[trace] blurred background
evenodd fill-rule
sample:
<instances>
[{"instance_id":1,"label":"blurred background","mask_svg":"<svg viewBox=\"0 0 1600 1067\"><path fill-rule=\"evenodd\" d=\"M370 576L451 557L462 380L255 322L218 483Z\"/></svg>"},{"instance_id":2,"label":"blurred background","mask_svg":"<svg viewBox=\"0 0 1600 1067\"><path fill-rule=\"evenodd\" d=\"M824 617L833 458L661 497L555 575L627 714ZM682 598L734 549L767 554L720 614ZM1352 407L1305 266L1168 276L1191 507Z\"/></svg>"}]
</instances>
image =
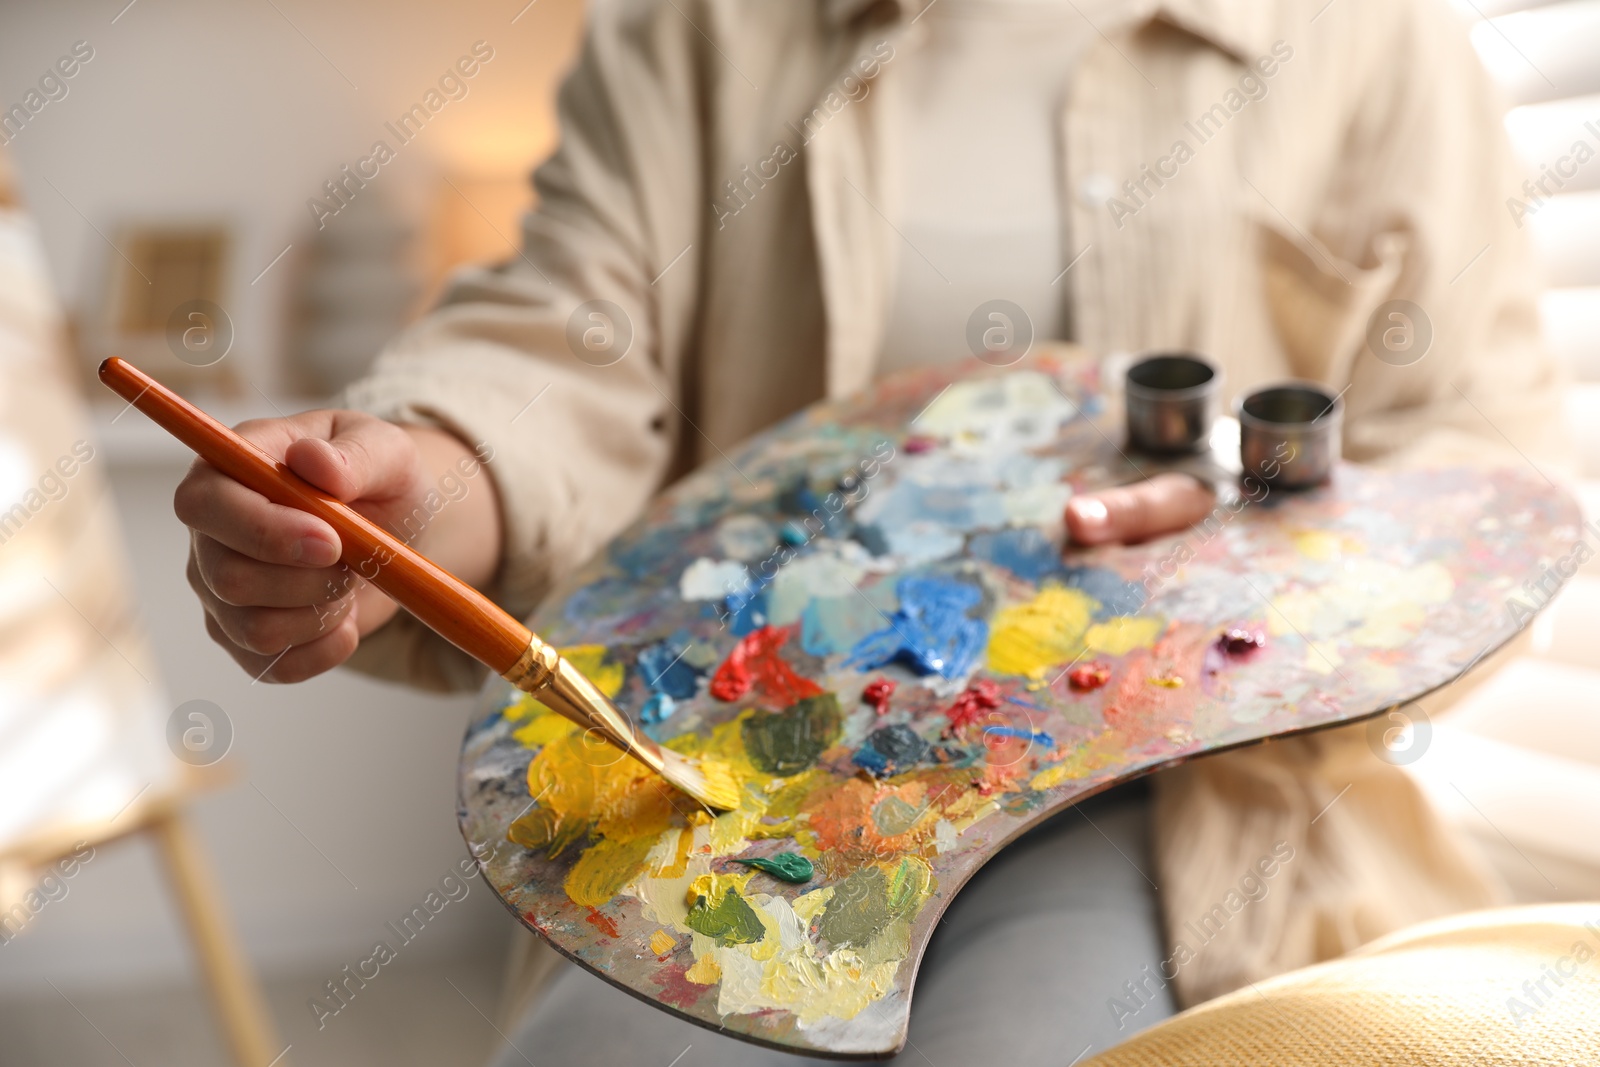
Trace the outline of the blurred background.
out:
<instances>
[{"instance_id":1,"label":"blurred background","mask_svg":"<svg viewBox=\"0 0 1600 1067\"><path fill-rule=\"evenodd\" d=\"M66 88L24 123L0 127L19 203L36 224L45 281L60 302L69 375L94 407L86 436L97 454L69 484L96 473L110 485L153 670L118 631L97 623L161 693L153 720L158 749L169 711L191 700L209 701L232 725L231 751L191 807L194 825L250 962L262 977L288 1064L478 1064L498 1039L491 1024L503 958L515 926L475 878L352 1003L320 1028L306 1001L360 960L468 854L455 823L455 757L472 699L430 697L338 671L292 690L253 683L208 639L183 573L188 538L172 514L171 493L192 457L92 380L95 363L115 351L151 368L228 423L313 407L361 372L383 341L423 307L453 265L512 256L519 215L533 203L527 172L555 145L554 91L575 50L583 12L579 0L313 3L284 0L222 5L194 0L0 5L0 108L20 104L50 71ZM159 848L139 835L98 849L15 937L0 926L0 1064L221 1063L229 1060ZM219 364L196 367L169 352L167 326L174 309L198 299L219 309L194 322L231 347ZM396 154L341 207L324 185L354 170L381 137ZM0 453L4 508L19 499L56 453L39 452L23 465ZM0 674L0 748L17 739L18 679ZM432 89L445 101L405 143L388 130ZM16 790L15 767L0 758L0 808ZM28 534L79 496L71 495L30 521ZM16 563L22 539L0 545L0 565ZM320 221L306 204L314 197L339 210ZM109 805L114 814L141 783L132 781ZM65 56L80 60L69 78L55 64ZM58 580L85 617L96 613Z\"/></svg>"},{"instance_id":2,"label":"blurred background","mask_svg":"<svg viewBox=\"0 0 1600 1067\"><path fill-rule=\"evenodd\" d=\"M40 327L58 342L62 380L88 397L93 476L107 484L132 580L128 636L98 625L69 588L61 597L140 677L128 682L158 738L175 709L199 700L228 732L228 758L173 789L191 796L192 827L252 969L263 979L286 1064L477 1064L499 1039L493 1019L503 956L516 928L477 879L335 1017L319 1019L306 1002L358 961L467 854L454 818L455 757L471 699L429 697L338 672L288 690L250 682L208 638L182 572L188 543L170 507L189 455L93 382L92 367L111 352L130 356L228 422L312 408L360 373L387 337L426 306L452 267L513 256L518 216L533 205L527 173L556 143L553 94L579 40L581 0L497 0L202 3L198 0L59 0L0 5L0 108L24 103L26 116L0 126L19 210L3 240L11 295L53 289L62 316ZM0 1064L225 1063L228 1049L203 992L168 852L137 836L100 845L16 931L0 925ZM1502 695L1469 703L1433 736L1436 756L1416 767L1528 899L1600 897L1600 740L1573 726L1600 685L1600 568L1593 562L1535 630L1531 652L1485 684ZM1542 307L1547 339L1574 372L1567 409L1588 479L1600 479L1600 162L1570 163L1578 141L1600 152L1600 0L1458 2L1483 61L1508 94L1506 125L1531 174L1559 173L1529 218L1551 286ZM105 760L123 776L84 803L85 818L116 821L148 801L128 763L172 764L108 733ZM0 753L27 724L23 661L0 657ZM1466 811L1447 789L1453 761L1475 761L1504 786ZM51 456L20 461L0 449L0 509L22 498ZM186 356L171 344L173 316L199 331ZM1508 692L1527 714L1510 723L1493 718ZM7 573L23 555L0 545L0 589ZM379 138L395 148L392 160L371 156ZM48 552L42 521L28 531ZM28 768L12 760L13 788ZM0 810L8 766L0 758Z\"/></svg>"}]
</instances>

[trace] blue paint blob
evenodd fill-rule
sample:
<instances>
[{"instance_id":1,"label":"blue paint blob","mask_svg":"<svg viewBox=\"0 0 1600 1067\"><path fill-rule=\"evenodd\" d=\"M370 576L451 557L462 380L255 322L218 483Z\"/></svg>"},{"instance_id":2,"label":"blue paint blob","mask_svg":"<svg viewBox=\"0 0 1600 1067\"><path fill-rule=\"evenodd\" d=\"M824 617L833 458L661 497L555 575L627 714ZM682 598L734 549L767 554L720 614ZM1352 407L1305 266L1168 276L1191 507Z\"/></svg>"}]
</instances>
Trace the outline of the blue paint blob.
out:
<instances>
[{"instance_id":1,"label":"blue paint blob","mask_svg":"<svg viewBox=\"0 0 1600 1067\"><path fill-rule=\"evenodd\" d=\"M767 625L768 620L766 590L764 586L756 585L744 591L730 594L725 600L729 629L736 636L745 636Z\"/></svg>"},{"instance_id":2,"label":"blue paint blob","mask_svg":"<svg viewBox=\"0 0 1600 1067\"><path fill-rule=\"evenodd\" d=\"M911 727L903 724L895 724L873 731L852 759L855 764L877 777L885 777L910 768L920 761L927 753L929 746Z\"/></svg>"},{"instance_id":3,"label":"blue paint blob","mask_svg":"<svg viewBox=\"0 0 1600 1067\"><path fill-rule=\"evenodd\" d=\"M890 773L888 759L871 746L867 745L862 747L853 757L853 763L876 777L887 777Z\"/></svg>"},{"instance_id":4,"label":"blue paint blob","mask_svg":"<svg viewBox=\"0 0 1600 1067\"><path fill-rule=\"evenodd\" d=\"M1061 575L1066 570L1061 557L1061 546L1036 527L1012 527L1000 531L980 533L970 539L969 548L972 556L1004 568L1020 578L1038 584L1048 577Z\"/></svg>"},{"instance_id":5,"label":"blue paint blob","mask_svg":"<svg viewBox=\"0 0 1600 1067\"><path fill-rule=\"evenodd\" d=\"M883 490L884 496L873 518L888 530L916 522L934 523L956 532L966 532L1005 526L1003 498L998 488L973 485L924 485L902 480Z\"/></svg>"},{"instance_id":6,"label":"blue paint blob","mask_svg":"<svg viewBox=\"0 0 1600 1067\"><path fill-rule=\"evenodd\" d=\"M872 554L876 556L881 556L889 554L891 550L887 539L881 527L875 524L857 526L854 534L855 539Z\"/></svg>"},{"instance_id":7,"label":"blue paint blob","mask_svg":"<svg viewBox=\"0 0 1600 1067\"><path fill-rule=\"evenodd\" d=\"M1009 726L996 725L985 727L984 735L1002 736L1028 740L1044 746L1053 748L1056 742L1051 735L1043 731L1031 731Z\"/></svg>"},{"instance_id":8,"label":"blue paint blob","mask_svg":"<svg viewBox=\"0 0 1600 1067\"><path fill-rule=\"evenodd\" d=\"M640 650L637 657L637 672L648 687L655 692L674 699L688 699L695 696L700 672L683 658L688 643L668 639Z\"/></svg>"},{"instance_id":9,"label":"blue paint blob","mask_svg":"<svg viewBox=\"0 0 1600 1067\"><path fill-rule=\"evenodd\" d=\"M792 547L804 546L810 539L810 533L799 523L791 520L785 522L780 530L780 538L786 544Z\"/></svg>"},{"instance_id":10,"label":"blue paint blob","mask_svg":"<svg viewBox=\"0 0 1600 1067\"><path fill-rule=\"evenodd\" d=\"M988 630L985 620L970 618L966 612L979 604L983 594L974 586L945 576L905 576L895 586L901 605L890 617L890 625L858 641L845 665L858 670L878 669L897 659L922 675L937 673L946 678L960 678L971 672L987 642Z\"/></svg>"},{"instance_id":11,"label":"blue paint blob","mask_svg":"<svg viewBox=\"0 0 1600 1067\"><path fill-rule=\"evenodd\" d=\"M780 512L797 517L785 525L781 535L792 545L805 544L810 538L824 534L834 537L846 535L849 524L842 501L836 499L840 506L838 511L831 511L827 506L824 497L820 497L807 485L802 483L779 495L778 506ZM799 541L790 540L790 526L797 528L803 536Z\"/></svg>"},{"instance_id":12,"label":"blue paint blob","mask_svg":"<svg viewBox=\"0 0 1600 1067\"><path fill-rule=\"evenodd\" d=\"M1126 580L1111 570L1097 567L1071 566L1065 568L1064 585L1082 590L1101 605L1095 615L1096 619L1137 614L1143 609L1146 599L1146 592L1140 583Z\"/></svg>"},{"instance_id":13,"label":"blue paint blob","mask_svg":"<svg viewBox=\"0 0 1600 1067\"><path fill-rule=\"evenodd\" d=\"M568 597L562 612L567 620L578 625L609 619L617 619L637 610L640 601L638 582L616 577L608 577L583 587Z\"/></svg>"},{"instance_id":14,"label":"blue paint blob","mask_svg":"<svg viewBox=\"0 0 1600 1067\"><path fill-rule=\"evenodd\" d=\"M868 599L852 594L846 597L815 597L808 601L801 615L801 645L808 654L820 657L849 652L859 640L882 627L883 617Z\"/></svg>"},{"instance_id":15,"label":"blue paint blob","mask_svg":"<svg viewBox=\"0 0 1600 1067\"><path fill-rule=\"evenodd\" d=\"M692 532L681 527L664 525L650 528L631 538L624 537L613 543L608 551L612 561L632 578L641 579L656 576L676 561L685 535Z\"/></svg>"},{"instance_id":16,"label":"blue paint blob","mask_svg":"<svg viewBox=\"0 0 1600 1067\"><path fill-rule=\"evenodd\" d=\"M672 715L675 710L675 699L667 693L660 691L653 691L641 707L639 714L641 721L648 725L655 725L664 721Z\"/></svg>"}]
</instances>

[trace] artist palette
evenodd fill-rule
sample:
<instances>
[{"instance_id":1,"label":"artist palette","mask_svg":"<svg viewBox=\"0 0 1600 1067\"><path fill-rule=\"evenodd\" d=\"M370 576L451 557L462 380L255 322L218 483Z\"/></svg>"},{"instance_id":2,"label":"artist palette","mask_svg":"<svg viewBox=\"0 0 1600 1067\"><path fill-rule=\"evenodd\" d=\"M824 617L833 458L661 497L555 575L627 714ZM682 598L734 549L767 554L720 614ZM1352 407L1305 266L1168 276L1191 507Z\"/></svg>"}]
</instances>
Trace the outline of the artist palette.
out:
<instances>
[{"instance_id":1,"label":"artist palette","mask_svg":"<svg viewBox=\"0 0 1600 1067\"><path fill-rule=\"evenodd\" d=\"M1575 506L1530 469L1387 472L1340 466L1330 486L1298 495L1249 488L1193 530L1142 545L1060 553L1062 509L1073 493L1138 478L1091 366L1043 358L1008 369L931 370L885 380L863 395L806 410L662 493L643 518L558 588L531 623L667 747L731 765L743 796L738 810L714 816L538 704L498 683L465 739L460 782L461 825L469 841L495 849L484 874L511 909L564 954L638 996L721 1032L794 1051L841 1057L885 1057L903 1045L917 964L940 915L972 872L1032 824L1111 784L1215 750L1367 717L1445 684L1516 631L1505 600L1579 537Z\"/></svg>"}]
</instances>

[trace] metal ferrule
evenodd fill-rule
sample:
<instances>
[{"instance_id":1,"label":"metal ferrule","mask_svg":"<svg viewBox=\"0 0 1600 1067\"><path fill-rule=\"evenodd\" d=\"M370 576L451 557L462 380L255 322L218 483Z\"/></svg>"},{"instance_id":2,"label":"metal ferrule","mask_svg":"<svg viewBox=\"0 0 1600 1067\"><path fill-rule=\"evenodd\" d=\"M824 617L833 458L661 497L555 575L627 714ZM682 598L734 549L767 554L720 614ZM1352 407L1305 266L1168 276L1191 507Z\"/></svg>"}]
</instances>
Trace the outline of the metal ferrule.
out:
<instances>
[{"instance_id":1,"label":"metal ferrule","mask_svg":"<svg viewBox=\"0 0 1600 1067\"><path fill-rule=\"evenodd\" d=\"M534 635L521 658L501 676L519 689L534 696L548 707L660 774L665 769L662 754L656 743L639 733L636 727L593 682L563 658L555 648Z\"/></svg>"}]
</instances>

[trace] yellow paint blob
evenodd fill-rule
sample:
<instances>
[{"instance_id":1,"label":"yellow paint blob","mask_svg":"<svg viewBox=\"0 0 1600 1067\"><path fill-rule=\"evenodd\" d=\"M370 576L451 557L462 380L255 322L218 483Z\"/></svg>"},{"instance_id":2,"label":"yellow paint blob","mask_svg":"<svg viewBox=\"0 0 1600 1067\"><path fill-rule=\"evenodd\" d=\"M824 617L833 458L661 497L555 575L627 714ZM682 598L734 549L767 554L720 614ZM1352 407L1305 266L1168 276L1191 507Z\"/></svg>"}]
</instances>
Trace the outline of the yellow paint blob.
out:
<instances>
[{"instance_id":1,"label":"yellow paint blob","mask_svg":"<svg viewBox=\"0 0 1600 1067\"><path fill-rule=\"evenodd\" d=\"M1040 679L1053 667L1070 660L1082 650L1082 641L1097 603L1082 590L1047 584L1031 600L1001 608L994 616L987 653L989 668L995 672Z\"/></svg>"},{"instance_id":2,"label":"yellow paint blob","mask_svg":"<svg viewBox=\"0 0 1600 1067\"><path fill-rule=\"evenodd\" d=\"M576 725L553 711L532 696L524 695L505 709L503 715L508 721L517 722L526 719L527 723L513 732L513 737L527 748L539 748L577 730ZM625 681L625 671L621 664L606 661L606 646L592 644L567 647L559 650L564 657L593 681L609 697L615 697Z\"/></svg>"},{"instance_id":3,"label":"yellow paint blob","mask_svg":"<svg viewBox=\"0 0 1600 1067\"><path fill-rule=\"evenodd\" d=\"M1157 617L1139 616L1118 616L1090 626L1084 634L1083 644L1089 651L1112 656L1123 656L1137 648L1152 648L1165 628L1165 621Z\"/></svg>"},{"instance_id":4,"label":"yellow paint blob","mask_svg":"<svg viewBox=\"0 0 1600 1067\"><path fill-rule=\"evenodd\" d=\"M577 730L576 724L545 707L537 701L530 698L527 703L534 709L532 718L513 732L513 738L527 748L540 748Z\"/></svg>"},{"instance_id":5,"label":"yellow paint blob","mask_svg":"<svg viewBox=\"0 0 1600 1067\"><path fill-rule=\"evenodd\" d=\"M1363 647L1398 649L1410 641L1426 621L1426 608L1447 602L1453 593L1454 583L1447 568L1435 561L1405 568L1359 555L1343 561L1337 580L1319 586L1288 590L1274 599L1275 612L1268 616L1269 630L1275 635L1292 634L1311 642L1324 641L1332 645L1343 638Z\"/></svg>"},{"instance_id":6,"label":"yellow paint blob","mask_svg":"<svg viewBox=\"0 0 1600 1067\"><path fill-rule=\"evenodd\" d=\"M802 923L808 925L822 910L835 894L835 889L830 886L814 890L794 899L791 905L796 916Z\"/></svg>"},{"instance_id":7,"label":"yellow paint blob","mask_svg":"<svg viewBox=\"0 0 1600 1067\"><path fill-rule=\"evenodd\" d=\"M703 954L699 955L692 973L713 958L720 973L719 1014L744 1014L775 1009L792 1012L803 1025L853 1017L894 989L897 970L909 952L911 922L936 887L931 868L922 860L910 856L877 865L884 878L866 899L858 895L841 897L834 886L820 888L793 899L752 893L750 899L769 935L757 943L704 948ZM829 907L878 912L883 922L864 943L824 950L810 929ZM695 952L702 953L702 944L695 942Z\"/></svg>"},{"instance_id":8,"label":"yellow paint blob","mask_svg":"<svg viewBox=\"0 0 1600 1067\"><path fill-rule=\"evenodd\" d=\"M588 644L560 649L561 655L578 670L586 676L609 697L615 697L623 685L625 674L622 664L607 661L607 647L597 644Z\"/></svg>"},{"instance_id":9,"label":"yellow paint blob","mask_svg":"<svg viewBox=\"0 0 1600 1067\"><path fill-rule=\"evenodd\" d=\"M640 764L599 749L553 714L531 703L512 717L542 746L528 766L528 788L535 805L512 825L511 839L554 856L568 848L581 850L563 885L571 901L597 908L627 895L636 898L643 916L658 926L647 942L658 957L681 951L686 935L694 958L686 980L715 988L722 1014L784 1010L806 1024L853 1017L894 990L899 968L910 952L910 924L936 888L928 863L914 854L881 864L883 879L871 900L843 899L831 885L790 897L751 889L757 871L714 872L713 862L744 853L752 839L793 836L797 849L818 859L816 791L833 783L832 775L818 767L780 779L753 766L743 743L744 713L702 735L674 737L664 745L691 758L719 760L739 786L740 807L718 815L674 811L672 792ZM1093 611L1093 601L1076 590L1058 589L1033 603L1035 619L1020 621L1070 651L1043 654L1070 660ZM960 788L945 803L952 825L961 828L997 810L994 800ZM850 911L834 915L870 932L864 941L836 945L815 931L830 907ZM728 936L707 934L708 910L724 910L722 921L737 923ZM874 907L886 918L879 928L869 924Z\"/></svg>"},{"instance_id":10,"label":"yellow paint blob","mask_svg":"<svg viewBox=\"0 0 1600 1067\"><path fill-rule=\"evenodd\" d=\"M1035 791L1047 790L1066 783L1088 778L1105 765L1104 757L1086 745L1071 752L1065 760L1042 770L1031 779L1030 786Z\"/></svg>"},{"instance_id":11,"label":"yellow paint blob","mask_svg":"<svg viewBox=\"0 0 1600 1067\"><path fill-rule=\"evenodd\" d=\"M563 886L570 900L582 906L598 907L612 901L633 878L655 842L649 836L627 840L603 840L585 850L568 873Z\"/></svg>"},{"instance_id":12,"label":"yellow paint blob","mask_svg":"<svg viewBox=\"0 0 1600 1067\"><path fill-rule=\"evenodd\" d=\"M702 900L714 903L731 891L741 891L753 876L753 872L735 874L707 873L700 875L691 881L685 895L685 903L692 907Z\"/></svg>"},{"instance_id":13,"label":"yellow paint blob","mask_svg":"<svg viewBox=\"0 0 1600 1067\"><path fill-rule=\"evenodd\" d=\"M722 978L722 970L718 962L714 949L699 957L685 972L684 977L689 982L702 985L710 985L718 983Z\"/></svg>"},{"instance_id":14,"label":"yellow paint blob","mask_svg":"<svg viewBox=\"0 0 1600 1067\"><path fill-rule=\"evenodd\" d=\"M1404 646L1422 627L1426 619L1426 613L1422 605L1412 602L1398 602L1389 604L1369 615L1362 626L1351 635L1352 642L1362 647L1395 649Z\"/></svg>"},{"instance_id":15,"label":"yellow paint blob","mask_svg":"<svg viewBox=\"0 0 1600 1067\"><path fill-rule=\"evenodd\" d=\"M1343 557L1346 553L1358 553L1362 549L1358 541L1336 533L1323 530L1302 530L1294 533L1292 539L1297 551L1307 558L1321 562L1335 561Z\"/></svg>"}]
</instances>

